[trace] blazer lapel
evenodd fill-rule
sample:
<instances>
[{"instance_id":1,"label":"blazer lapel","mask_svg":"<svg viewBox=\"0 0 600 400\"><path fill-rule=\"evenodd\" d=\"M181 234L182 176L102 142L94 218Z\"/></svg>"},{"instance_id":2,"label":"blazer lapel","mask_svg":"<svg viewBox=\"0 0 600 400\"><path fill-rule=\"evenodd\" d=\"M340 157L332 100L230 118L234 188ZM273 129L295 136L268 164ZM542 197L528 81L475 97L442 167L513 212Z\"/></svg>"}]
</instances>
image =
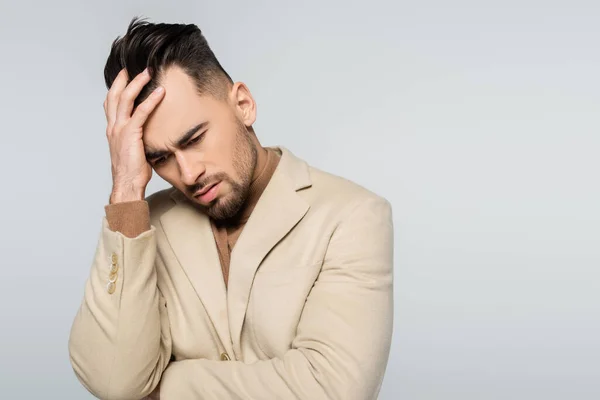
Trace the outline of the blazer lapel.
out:
<instances>
[{"instance_id":1,"label":"blazer lapel","mask_svg":"<svg viewBox=\"0 0 600 400\"><path fill-rule=\"evenodd\" d=\"M226 290L217 249L209 218L187 202L182 194L176 191L171 194L178 204L160 218L166 236L180 264L204 306L226 351L231 352L231 341L228 326L226 303Z\"/></svg>"},{"instance_id":2,"label":"blazer lapel","mask_svg":"<svg viewBox=\"0 0 600 400\"><path fill-rule=\"evenodd\" d=\"M280 148L282 155L279 164L247 222L231 254L230 271L227 296L228 300L227 304L230 330L235 354L241 356L240 338L253 281L256 272L264 258L277 243L300 221L309 209L308 203L295 192L299 189L310 186L308 167L304 162L296 158L284 148Z\"/></svg>"}]
</instances>

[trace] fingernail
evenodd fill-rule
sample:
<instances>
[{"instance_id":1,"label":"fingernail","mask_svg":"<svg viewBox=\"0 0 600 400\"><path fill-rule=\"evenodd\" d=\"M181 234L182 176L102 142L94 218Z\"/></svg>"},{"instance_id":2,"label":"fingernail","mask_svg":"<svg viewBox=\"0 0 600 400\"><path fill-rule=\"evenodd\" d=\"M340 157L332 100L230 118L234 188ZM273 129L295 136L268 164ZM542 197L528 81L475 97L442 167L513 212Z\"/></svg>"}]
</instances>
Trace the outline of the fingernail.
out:
<instances>
[{"instance_id":1,"label":"fingernail","mask_svg":"<svg viewBox=\"0 0 600 400\"><path fill-rule=\"evenodd\" d=\"M165 89L161 86L160 86L156 88L154 92L157 94L161 94L164 90Z\"/></svg>"}]
</instances>

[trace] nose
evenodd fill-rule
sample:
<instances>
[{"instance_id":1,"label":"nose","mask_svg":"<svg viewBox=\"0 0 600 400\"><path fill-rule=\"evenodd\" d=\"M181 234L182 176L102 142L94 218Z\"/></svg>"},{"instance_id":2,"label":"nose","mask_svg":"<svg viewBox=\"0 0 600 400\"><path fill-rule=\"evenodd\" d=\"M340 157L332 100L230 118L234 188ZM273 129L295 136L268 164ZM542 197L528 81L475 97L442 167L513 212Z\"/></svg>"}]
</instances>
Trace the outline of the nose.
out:
<instances>
[{"instance_id":1,"label":"nose","mask_svg":"<svg viewBox=\"0 0 600 400\"><path fill-rule=\"evenodd\" d=\"M192 159L192 155L180 153L177 153L176 157L180 172L182 183L188 186L191 186L195 184L201 176L205 173L206 169L204 165L201 161Z\"/></svg>"}]
</instances>

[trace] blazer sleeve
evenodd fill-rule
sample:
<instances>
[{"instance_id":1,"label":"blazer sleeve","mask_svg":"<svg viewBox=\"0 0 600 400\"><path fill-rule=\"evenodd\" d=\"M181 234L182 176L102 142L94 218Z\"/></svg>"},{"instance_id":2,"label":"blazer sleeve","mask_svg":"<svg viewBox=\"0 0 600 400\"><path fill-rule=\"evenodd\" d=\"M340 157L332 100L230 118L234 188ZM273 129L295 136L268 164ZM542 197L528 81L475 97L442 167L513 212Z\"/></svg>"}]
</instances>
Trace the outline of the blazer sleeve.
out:
<instances>
[{"instance_id":1,"label":"blazer sleeve","mask_svg":"<svg viewBox=\"0 0 600 400\"><path fill-rule=\"evenodd\" d=\"M391 343L393 319L393 233L391 207L387 201L378 197L364 201L344 217L331 238L322 269L306 302L291 349L279 358L248 364L236 361L186 360L172 363L164 373L160 389L161 400L214 399L325 399L358 400L375 399L379 392L388 360Z\"/></svg>"},{"instance_id":2,"label":"blazer sleeve","mask_svg":"<svg viewBox=\"0 0 600 400\"><path fill-rule=\"evenodd\" d=\"M165 300L158 289L155 265L157 254L154 227L134 238L125 237L122 233L110 230L107 219L103 218L102 230L91 269L85 288L83 300L73 323L69 339L70 362L79 381L93 394L102 399L139 399L147 395L158 386L161 375L168 363L171 352L171 340Z\"/></svg>"}]
</instances>

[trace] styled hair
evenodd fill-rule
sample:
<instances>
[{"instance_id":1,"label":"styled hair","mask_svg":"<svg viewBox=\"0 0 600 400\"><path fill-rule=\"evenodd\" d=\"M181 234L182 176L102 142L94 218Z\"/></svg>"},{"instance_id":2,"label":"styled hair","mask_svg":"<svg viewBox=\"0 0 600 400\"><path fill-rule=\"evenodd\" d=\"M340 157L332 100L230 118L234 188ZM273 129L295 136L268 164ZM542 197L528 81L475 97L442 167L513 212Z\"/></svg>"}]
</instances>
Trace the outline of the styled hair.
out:
<instances>
[{"instance_id":1,"label":"styled hair","mask_svg":"<svg viewBox=\"0 0 600 400\"><path fill-rule=\"evenodd\" d=\"M217 98L223 98L225 92L224 88L233 81L218 61L198 26L191 24L150 23L135 16L129 24L126 34L122 37L117 37L113 43L104 70L104 77L107 88L111 87L119 72L125 67L130 81L145 69L149 69L151 80L144 88L135 101L134 107L138 105L157 87L165 72L169 67L176 66L181 68L194 81L199 94L210 94Z\"/></svg>"}]
</instances>

